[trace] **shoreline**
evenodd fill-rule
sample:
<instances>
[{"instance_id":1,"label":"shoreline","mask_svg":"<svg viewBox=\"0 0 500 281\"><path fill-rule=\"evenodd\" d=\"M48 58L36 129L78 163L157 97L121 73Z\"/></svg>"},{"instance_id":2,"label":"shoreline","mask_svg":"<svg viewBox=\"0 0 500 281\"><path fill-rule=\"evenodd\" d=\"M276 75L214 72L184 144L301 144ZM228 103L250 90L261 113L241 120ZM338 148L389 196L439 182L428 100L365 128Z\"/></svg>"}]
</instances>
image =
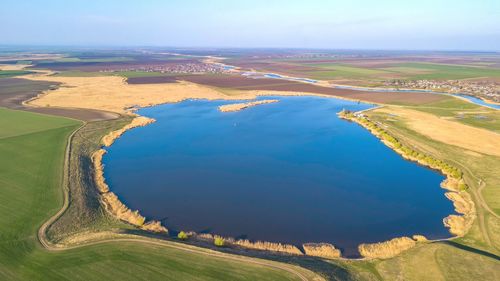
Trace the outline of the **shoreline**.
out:
<instances>
[{"instance_id":1,"label":"shoreline","mask_svg":"<svg viewBox=\"0 0 500 281\"><path fill-rule=\"evenodd\" d=\"M253 107L260 105L266 104L279 102L279 100L273 99L270 99L266 100L261 100L243 103L228 104L219 106L218 108L220 112L234 112L243 110L248 108Z\"/></svg>"},{"instance_id":2,"label":"shoreline","mask_svg":"<svg viewBox=\"0 0 500 281\"><path fill-rule=\"evenodd\" d=\"M322 80L303 77L298 77L290 76L287 74L281 74L277 72L269 72L257 71L251 68L250 72L264 76L269 75L274 75L280 77L272 77L271 79L294 81L303 83L316 85L322 87L351 89L356 91L379 92L421 92L425 93L451 96L481 106L493 109L498 109L490 106L493 105L500 105L500 102L496 102L480 96L476 96L465 93L457 93L442 91L436 91L427 89L411 88L378 87L362 86L332 83L327 80ZM225 64L220 62L228 58L216 57L212 57L210 56L206 63L218 64L233 67L233 70L244 74L240 67ZM466 98L458 96L461 94L482 100L486 105L476 103Z\"/></svg>"},{"instance_id":3,"label":"shoreline","mask_svg":"<svg viewBox=\"0 0 500 281\"><path fill-rule=\"evenodd\" d=\"M132 119L131 122L120 129L110 132L100 139L103 146L92 154L92 161L95 173L94 178L100 197L102 203L107 211L113 216L120 220L135 226L143 230L155 233L163 233L168 234L168 229L161 225L161 222L154 220L146 221L146 218L140 214L139 210L133 211L120 200L116 194L111 191L105 180L104 173L104 166L102 162L103 157L107 152L104 148L112 145L116 139L123 135L125 132L134 128L145 126L155 122L154 119L141 116Z\"/></svg>"},{"instance_id":4,"label":"shoreline","mask_svg":"<svg viewBox=\"0 0 500 281\"><path fill-rule=\"evenodd\" d=\"M122 233L113 231L87 232L79 232L75 236L84 236L84 239L78 239L77 243L65 244L53 243L47 236L47 231L52 225L56 221L67 211L70 203L70 191L67 187L67 183L69 172L70 153L74 146L73 141L75 135L89 123L87 122L81 122L83 123L68 136L64 156L64 168L61 174L62 179L61 190L63 198L63 204L59 210L43 222L36 232L36 239L45 250L54 253L86 247L111 243L137 243L145 245L151 245L183 251L189 253L194 253L208 257L244 262L285 271L290 273L298 277L302 280L325 280L321 276L307 268L300 266L274 261L255 256L255 257L217 251L212 249L195 245L188 245L155 237ZM88 235L91 235L90 240Z\"/></svg>"},{"instance_id":5,"label":"shoreline","mask_svg":"<svg viewBox=\"0 0 500 281\"><path fill-rule=\"evenodd\" d=\"M359 250L361 258L350 258L342 257L341 251L332 244L320 242L308 243L304 243L301 250L297 246L273 242L261 241L237 240L231 237L224 237L214 234L199 234L192 232L188 232L189 236L200 242L214 241L217 238L223 239L231 247L303 256L313 256L332 259L337 259L354 260L376 258L385 258L392 257L423 242L432 242L435 240L427 240L424 236L416 234L412 238L404 237L399 237L388 240L375 243L363 243L357 246L364 249L369 248L371 249L363 252L371 254L362 255L363 250ZM457 236L444 239L445 240L456 238L464 235L468 228L464 230L460 230L465 223L463 218L466 214L459 211L465 212L463 207L456 207L462 205L467 200L461 200L459 196L450 194L458 194L459 190L455 187L458 183L449 174L439 170L447 178L442 182L441 186L449 191L446 196L454 204L456 212L463 215L459 216L453 214L443 219L444 226L449 228L450 234ZM116 207L111 207L111 212L116 218L117 214L125 214L120 219L142 229L147 231L168 233L168 230L157 221L152 221L148 223L153 225L150 230L148 227L143 227L145 219L138 211L132 211L119 200L114 193L110 192L103 176L102 181L99 185L107 187L110 194L104 199L114 203ZM146 126L154 122L154 119L140 116L135 118L121 129L111 132L102 138L104 145L109 146L126 131L141 126ZM397 153L407 160L418 163L428 168L435 169L431 166L416 159L412 159L399 150L395 149L373 132L368 130ZM94 157L97 174L103 175L102 156L107 152L103 149L94 152L103 155ZM279 96L318 96L330 98L338 98L333 96L292 92L286 92ZM259 101L243 103L237 104L240 110L246 108L246 105L258 102ZM270 95L269 91L265 93L259 92L255 96ZM360 111L359 113L380 108L379 106ZM393 254L377 253L377 251L384 251L387 249ZM143 121L133 125L134 120L143 119ZM350 120L359 124L358 121Z\"/></svg>"},{"instance_id":6,"label":"shoreline","mask_svg":"<svg viewBox=\"0 0 500 281\"><path fill-rule=\"evenodd\" d=\"M435 160L440 161L430 156L416 152L420 155L417 157L413 155L415 151L410 148L411 153L408 153L406 147L395 138L366 117L361 112L377 109L375 107L370 109L352 113L338 112L339 118L356 123L366 129L388 147L405 159L423 166L440 172L445 177L440 186L449 192L445 192L445 197L453 203L454 209L457 214L451 214L442 219L444 226L448 228L449 233L453 236L445 239L425 240L431 242L435 241L448 240L463 237L468 231L474 222L476 215L475 206L470 196L466 191L468 188L464 181L460 170L452 166L439 167L440 164L431 164L430 162ZM403 251L413 247L417 244L408 242L409 237L402 237L383 242L359 245L361 255L362 250L372 257L377 258L387 258L398 254ZM457 176L449 167L460 171L460 176ZM415 235L413 240L418 242L423 239L415 239ZM399 252L392 247L403 249ZM392 252L394 255L388 255L387 251Z\"/></svg>"},{"instance_id":7,"label":"shoreline","mask_svg":"<svg viewBox=\"0 0 500 281\"><path fill-rule=\"evenodd\" d=\"M126 107L118 111L118 114L124 114L124 116L139 116L132 112L138 108L155 106L163 104L180 102L188 99L227 100L249 100L254 99L260 96L314 96L326 98L332 98L357 102L362 102L369 105L381 105L380 103L364 101L359 99L354 99L338 96L303 92L285 91L276 91L255 90L251 91L247 91L235 96L228 96L216 91L209 94L200 92L176 97L159 99L147 102L146 104L137 105L132 108ZM137 211L134 212L124 205L114 193L108 191L103 193L102 199L112 203L107 205L105 201L102 202L105 209L120 220L127 222L141 229L156 232L168 233L168 230L155 221L145 223L145 218ZM95 152L96 154L92 157L94 161L94 170L96 174L103 173L102 158L106 150L102 149ZM126 131L135 127L128 124L119 130L110 133L117 135L112 138L111 143L119 137ZM38 96L36 100L47 96L51 91L47 91ZM184 85L190 87L191 83L184 83L180 82L178 86ZM449 223L456 223L457 218L450 218ZM244 244L251 244L266 243L261 241L254 242L249 242ZM71 86L71 83L62 83L66 86ZM350 260L350 258L345 258L340 256L339 259L343 259ZM194 84L200 89L205 87ZM121 79L121 84L126 84L123 79ZM104 185L106 179L102 176ZM254 247L248 247L251 249L258 249ZM30 101L29 105L34 106ZM96 107L98 105L93 105L92 108ZM143 126L148 125L149 123L141 125ZM323 243L313 243L317 245ZM43 74L37 77L43 77ZM330 244L334 250L334 246ZM267 251L270 249L263 249Z\"/></svg>"},{"instance_id":8,"label":"shoreline","mask_svg":"<svg viewBox=\"0 0 500 281\"><path fill-rule=\"evenodd\" d=\"M132 119L130 122L120 129L110 132L101 138L103 145L100 149L92 153L92 158L93 168L95 172L94 179L100 195L100 200L106 211L116 218L124 222L146 231L156 233L169 235L168 229L161 224L161 222L154 220L147 221L145 217L141 215L139 210L134 211L129 208L111 191L105 180L104 173L104 166L102 162L103 157L107 152L103 147L108 147L113 144L115 140L122 136L127 131L139 127L146 126L155 122L155 119L139 116ZM231 237L224 237L214 234L199 234L191 231L187 234L198 242L209 242L213 243L215 239L221 239L233 248L237 248L277 253L289 255L318 257L327 258L342 258L340 250L330 243L305 243L301 245L304 250L299 249L298 246L276 242L260 241L251 241L247 239L235 239Z\"/></svg>"}]
</instances>

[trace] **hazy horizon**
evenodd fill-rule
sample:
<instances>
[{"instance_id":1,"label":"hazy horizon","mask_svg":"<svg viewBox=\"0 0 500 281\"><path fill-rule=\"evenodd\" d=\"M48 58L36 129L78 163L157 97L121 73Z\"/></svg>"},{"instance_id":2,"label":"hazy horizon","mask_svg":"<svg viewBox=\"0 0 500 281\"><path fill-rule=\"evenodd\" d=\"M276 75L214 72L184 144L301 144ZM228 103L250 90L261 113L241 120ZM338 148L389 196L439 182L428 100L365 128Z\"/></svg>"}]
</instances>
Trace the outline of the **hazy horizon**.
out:
<instances>
[{"instance_id":1,"label":"hazy horizon","mask_svg":"<svg viewBox=\"0 0 500 281\"><path fill-rule=\"evenodd\" d=\"M468 1L395 1L389 0L373 2L369 1L287 1L278 0L243 2L218 0L212 1L160 1L156 0L139 2L113 0L100 3L79 0L68 3L60 0L38 1L3 1L0 13L0 24L5 27L0 32L3 46L151 47L192 48L231 48L361 50L456 51L500 51L500 2L489 0L472 2Z\"/></svg>"}]
</instances>

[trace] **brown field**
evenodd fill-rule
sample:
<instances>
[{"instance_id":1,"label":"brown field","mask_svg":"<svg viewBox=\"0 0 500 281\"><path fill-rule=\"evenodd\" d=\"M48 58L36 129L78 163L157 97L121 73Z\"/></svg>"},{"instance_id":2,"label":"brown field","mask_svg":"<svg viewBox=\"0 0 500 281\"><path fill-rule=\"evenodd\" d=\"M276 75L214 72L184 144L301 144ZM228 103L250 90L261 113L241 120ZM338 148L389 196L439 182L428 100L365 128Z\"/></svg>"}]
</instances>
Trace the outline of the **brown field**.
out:
<instances>
[{"instance_id":1,"label":"brown field","mask_svg":"<svg viewBox=\"0 0 500 281\"><path fill-rule=\"evenodd\" d=\"M86 77L68 77L54 76L26 75L25 78L37 81L43 81L47 80L63 84L57 90L49 91L42 96L30 102L30 105L41 106L93 109L114 112L122 114L130 113L129 108L150 106L163 103L174 102L178 102L188 98L221 99L248 99L256 97L246 93L236 96L228 96L212 88L187 82L163 84L150 84L132 85L125 83L125 78L114 76Z\"/></svg>"},{"instance_id":2,"label":"brown field","mask_svg":"<svg viewBox=\"0 0 500 281\"><path fill-rule=\"evenodd\" d=\"M437 101L449 97L424 93L386 93L366 92L344 89L337 89L290 81L285 81L274 79L255 79L229 75L187 75L176 77L185 81L175 83L153 84L126 84L124 78L113 76L89 77L70 77L35 75L25 75L26 79L38 81L47 81L62 84L57 90L49 91L39 98L29 103L40 108L37 110L50 110L54 111L53 107L62 108L89 109L120 113L128 113L128 108L149 106L169 102L177 102L189 98L222 99L251 99L257 95L276 94L290 95L301 94L316 94L377 103L395 103L418 104ZM234 91L228 95L224 92L228 89Z\"/></svg>"},{"instance_id":3,"label":"brown field","mask_svg":"<svg viewBox=\"0 0 500 281\"><path fill-rule=\"evenodd\" d=\"M111 70L116 71L128 69L150 68L155 67L159 67L177 64L195 63L198 61L194 59L181 59L169 61L156 60L150 59L143 59L145 60L130 61L108 62L48 62L38 63L34 66L37 68L41 68L48 69L56 71L76 71L95 72L105 70Z\"/></svg>"},{"instance_id":4,"label":"brown field","mask_svg":"<svg viewBox=\"0 0 500 281\"><path fill-rule=\"evenodd\" d=\"M240 90L276 91L293 92L321 94L356 100L360 100L377 103L398 103L419 104L432 102L442 100L447 98L446 96L424 93L389 93L367 92L344 89L338 89L313 85L299 82L287 81L265 78L255 79L238 76L220 75L207 76L190 76L180 77L177 79L183 79L194 83L222 88L228 88Z\"/></svg>"},{"instance_id":5,"label":"brown field","mask_svg":"<svg viewBox=\"0 0 500 281\"><path fill-rule=\"evenodd\" d=\"M132 77L127 79L126 82L129 84L153 84L170 83L174 83L178 80L176 76L152 76L150 77Z\"/></svg>"},{"instance_id":6,"label":"brown field","mask_svg":"<svg viewBox=\"0 0 500 281\"><path fill-rule=\"evenodd\" d=\"M279 62L269 61L269 62L254 60L255 61L249 60L230 60L226 63L237 66L243 69L249 70L270 71L278 73L289 73L287 74L296 73L303 73L313 71L317 71L317 68L303 65L296 64L294 61L288 62Z\"/></svg>"},{"instance_id":7,"label":"brown field","mask_svg":"<svg viewBox=\"0 0 500 281\"><path fill-rule=\"evenodd\" d=\"M22 70L31 65L19 64L0 64L0 71L5 70L5 71L16 70Z\"/></svg>"},{"instance_id":8,"label":"brown field","mask_svg":"<svg viewBox=\"0 0 500 281\"><path fill-rule=\"evenodd\" d=\"M261 71L273 72L285 75L326 79L321 72L327 73L333 71L328 69L328 65L342 65L369 70L379 70L384 71L377 74L363 76L362 72L358 76L353 76L351 81L343 81L351 85L360 84L375 83L367 78L373 78L385 80L398 79L406 79L410 75L425 74L430 73L423 70L413 69L407 73L401 73L390 71L386 73L384 69L401 65L407 63L423 63L438 64L456 66L469 66L494 67L500 63L500 56L493 54L457 54L435 53L422 54L420 53L409 54L387 53L367 53L363 55L357 54L341 54L336 54L324 55L324 57L291 57L284 60L282 57L252 56L243 57L235 59L229 59L227 63L241 67L243 69L253 69ZM336 76L332 76L331 80L339 83L338 79L350 79L344 75ZM319 74L321 78L314 76ZM327 67L321 67L322 64Z\"/></svg>"},{"instance_id":9,"label":"brown field","mask_svg":"<svg viewBox=\"0 0 500 281\"><path fill-rule=\"evenodd\" d=\"M41 93L59 85L59 83L44 81L33 81L17 78L4 78L0 80L0 107L4 107L17 110L22 110L45 114L60 116L87 121L103 120L116 118L118 116L113 113L89 109L46 107L35 107L23 105L23 102L32 99Z\"/></svg>"}]
</instances>

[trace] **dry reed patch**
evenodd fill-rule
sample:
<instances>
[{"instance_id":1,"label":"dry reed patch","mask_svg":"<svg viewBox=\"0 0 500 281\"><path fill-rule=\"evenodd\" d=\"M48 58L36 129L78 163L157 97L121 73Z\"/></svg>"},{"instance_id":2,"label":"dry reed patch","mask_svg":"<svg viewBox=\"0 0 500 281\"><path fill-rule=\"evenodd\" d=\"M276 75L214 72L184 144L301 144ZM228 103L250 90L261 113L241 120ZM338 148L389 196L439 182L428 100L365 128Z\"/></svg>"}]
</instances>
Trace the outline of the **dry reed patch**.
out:
<instances>
[{"instance_id":1,"label":"dry reed patch","mask_svg":"<svg viewBox=\"0 0 500 281\"><path fill-rule=\"evenodd\" d=\"M218 99L250 99L256 97L245 93L237 96L227 96L217 90L207 87L187 82L183 82L167 84L148 84L132 85L125 83L125 78L114 76L92 77L66 77L35 75L26 75L26 79L41 81L46 81L62 83L61 87L56 90L46 92L29 103L36 106L51 106L77 108L97 109L102 110L121 113L128 113L127 108L138 107L143 107L172 102L178 102L189 98Z\"/></svg>"},{"instance_id":2,"label":"dry reed patch","mask_svg":"<svg viewBox=\"0 0 500 281\"><path fill-rule=\"evenodd\" d=\"M412 239L418 242L428 242L428 240L425 236L421 235L414 235L413 234Z\"/></svg>"},{"instance_id":3,"label":"dry reed patch","mask_svg":"<svg viewBox=\"0 0 500 281\"><path fill-rule=\"evenodd\" d=\"M187 232L188 237L193 237L198 240L206 242L213 242L217 237L223 239L228 246L234 246L243 248L248 249L265 251L269 251L287 254L298 255L303 255L299 248L293 245L271 242L263 241L259 241L253 242L247 239L243 239L237 240L231 237L223 237L215 235L208 233L204 233L198 234L194 232Z\"/></svg>"},{"instance_id":4,"label":"dry reed patch","mask_svg":"<svg viewBox=\"0 0 500 281\"><path fill-rule=\"evenodd\" d=\"M0 70L3 71L13 71L22 70L27 67L32 65L22 64L0 64Z\"/></svg>"},{"instance_id":5,"label":"dry reed patch","mask_svg":"<svg viewBox=\"0 0 500 281\"><path fill-rule=\"evenodd\" d=\"M358 248L360 253L363 257L372 258L388 258L393 257L397 255L406 250L410 249L416 245L416 241L408 237L398 237L400 238L395 238L388 241L378 243L368 244L361 244Z\"/></svg>"},{"instance_id":6,"label":"dry reed patch","mask_svg":"<svg viewBox=\"0 0 500 281\"><path fill-rule=\"evenodd\" d=\"M99 192L104 193L109 192L109 186L106 184L103 171L104 167L102 163L102 159L104 155L107 151L103 149L100 149L95 152L94 152L92 156L92 160L94 167L94 179Z\"/></svg>"},{"instance_id":7,"label":"dry reed patch","mask_svg":"<svg viewBox=\"0 0 500 281\"><path fill-rule=\"evenodd\" d=\"M451 234L455 235L460 237L465 235L470 227L470 226L467 219L463 216L455 215L449 215L449 216L443 219L443 223L444 223L446 227L448 227Z\"/></svg>"},{"instance_id":8,"label":"dry reed patch","mask_svg":"<svg viewBox=\"0 0 500 281\"><path fill-rule=\"evenodd\" d=\"M253 242L245 239L241 240L234 241L233 244L241 247L250 249L270 251L290 254L299 255L303 255L303 254L296 246L287 244L276 243L272 242L260 241Z\"/></svg>"},{"instance_id":9,"label":"dry reed patch","mask_svg":"<svg viewBox=\"0 0 500 281\"><path fill-rule=\"evenodd\" d=\"M280 101L278 100L275 99L271 100L264 100L242 103L231 104L219 106L219 110L222 112L230 112L239 111L247 108L264 104L274 103Z\"/></svg>"},{"instance_id":10,"label":"dry reed patch","mask_svg":"<svg viewBox=\"0 0 500 281\"><path fill-rule=\"evenodd\" d=\"M489 155L500 156L500 135L496 133L487 130L474 127L443 119L431 114L409 109L394 107L385 107L376 110L379 112L394 114L404 119L407 125L413 130L432 139L448 144L453 145L473 151Z\"/></svg>"},{"instance_id":11,"label":"dry reed patch","mask_svg":"<svg viewBox=\"0 0 500 281\"><path fill-rule=\"evenodd\" d=\"M444 225L449 228L449 232L452 234L460 237L465 235L468 231L472 225L476 216L474 205L471 196L467 192L463 191L458 192L453 191L445 193L446 197L453 202L454 207L455 211L462 215L450 215L442 220Z\"/></svg>"},{"instance_id":12,"label":"dry reed patch","mask_svg":"<svg viewBox=\"0 0 500 281\"><path fill-rule=\"evenodd\" d=\"M326 243L307 243L302 245L306 255L313 256L328 258L338 258L342 255L341 254L340 250L335 248L332 244Z\"/></svg>"},{"instance_id":13,"label":"dry reed patch","mask_svg":"<svg viewBox=\"0 0 500 281\"><path fill-rule=\"evenodd\" d=\"M152 123L156 121L155 119L154 119L141 116L134 118L130 123L126 125L122 128L115 131L113 131L106 135L102 138L102 143L106 146L111 146L116 139L117 139L124 133L128 130L138 127L146 126L147 125Z\"/></svg>"},{"instance_id":14,"label":"dry reed patch","mask_svg":"<svg viewBox=\"0 0 500 281\"><path fill-rule=\"evenodd\" d=\"M114 193L109 191L109 188L105 181L103 170L102 158L106 151L107 150L101 149L92 154L92 159L95 173L94 178L98 190L101 194L101 199L106 210L118 219L133 225L147 231L159 233L166 233L169 231L164 227L163 227L159 221L150 221L146 222L146 218L141 215L137 210L135 211L130 210L126 205L122 203Z\"/></svg>"}]
</instances>

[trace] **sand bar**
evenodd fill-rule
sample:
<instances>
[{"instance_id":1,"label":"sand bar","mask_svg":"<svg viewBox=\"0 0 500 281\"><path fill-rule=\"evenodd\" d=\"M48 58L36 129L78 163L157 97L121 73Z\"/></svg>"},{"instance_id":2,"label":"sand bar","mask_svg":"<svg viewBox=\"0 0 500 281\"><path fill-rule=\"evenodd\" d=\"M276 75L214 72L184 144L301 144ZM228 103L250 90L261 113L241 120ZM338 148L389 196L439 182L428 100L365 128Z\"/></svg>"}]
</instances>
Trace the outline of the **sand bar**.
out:
<instances>
[{"instance_id":1,"label":"sand bar","mask_svg":"<svg viewBox=\"0 0 500 281\"><path fill-rule=\"evenodd\" d=\"M280 101L275 99L274 99L272 100L264 100L249 102L244 103L240 103L224 105L218 107L221 112L231 112L238 111L252 107L264 104L274 103Z\"/></svg>"}]
</instances>

